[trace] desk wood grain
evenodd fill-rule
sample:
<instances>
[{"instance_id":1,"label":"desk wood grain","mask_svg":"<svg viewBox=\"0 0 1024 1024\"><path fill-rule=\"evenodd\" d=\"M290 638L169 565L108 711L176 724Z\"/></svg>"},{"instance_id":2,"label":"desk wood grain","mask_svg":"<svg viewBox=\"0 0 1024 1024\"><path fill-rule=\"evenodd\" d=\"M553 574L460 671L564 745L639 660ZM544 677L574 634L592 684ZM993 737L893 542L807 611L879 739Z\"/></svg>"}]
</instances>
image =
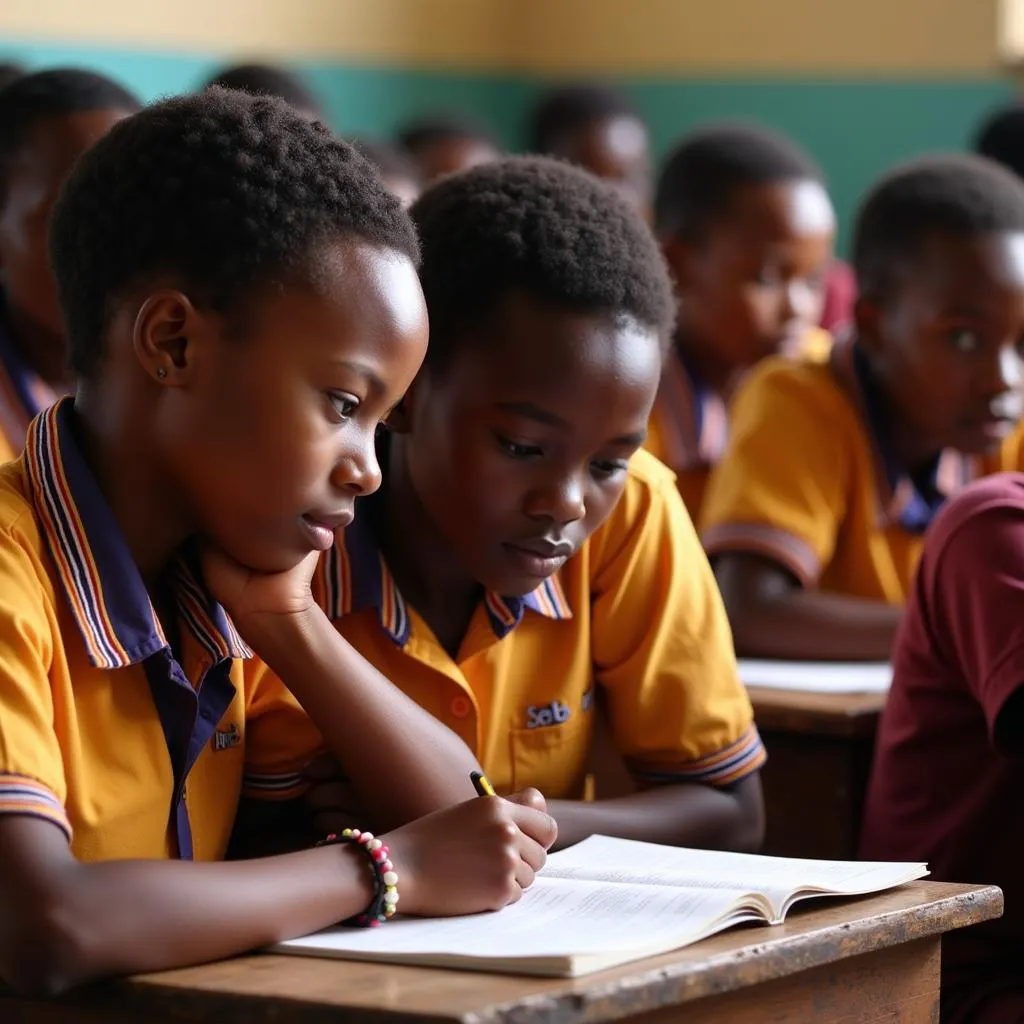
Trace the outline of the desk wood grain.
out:
<instances>
[{"instance_id":1,"label":"desk wood grain","mask_svg":"<svg viewBox=\"0 0 1024 1024\"><path fill-rule=\"evenodd\" d=\"M393 1024L396 1020L424 1024L577 1024L619 1020L656 1024L685 1017L689 1024L717 1021L827 1021L884 1019L916 1024L937 1019L940 934L1001 915L1003 894L996 888L926 882L914 883L875 897L830 902L794 911L782 927L735 929L683 950L575 980L540 979L446 970L274 956L253 956L196 968L144 976L90 990L52 1004L0 1000L0 1018L20 1024L53 1024L143 1021L152 1024L188 1021L194 1024L355 1024Z\"/></svg>"},{"instance_id":2,"label":"desk wood grain","mask_svg":"<svg viewBox=\"0 0 1024 1024\"><path fill-rule=\"evenodd\" d=\"M849 737L874 736L879 716L885 704L886 693L854 694L833 694L769 688L747 687L759 728L763 730Z\"/></svg>"}]
</instances>

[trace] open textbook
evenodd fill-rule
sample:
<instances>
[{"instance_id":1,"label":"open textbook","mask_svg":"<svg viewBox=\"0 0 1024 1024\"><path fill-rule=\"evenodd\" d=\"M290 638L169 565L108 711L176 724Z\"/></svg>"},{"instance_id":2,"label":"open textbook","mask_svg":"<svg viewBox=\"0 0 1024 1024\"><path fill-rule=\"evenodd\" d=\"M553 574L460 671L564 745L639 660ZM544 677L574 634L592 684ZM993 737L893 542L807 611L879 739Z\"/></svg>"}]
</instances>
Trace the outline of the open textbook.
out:
<instances>
[{"instance_id":1,"label":"open textbook","mask_svg":"<svg viewBox=\"0 0 1024 1024\"><path fill-rule=\"evenodd\" d=\"M892 672L889 662L821 662L745 659L738 659L738 674L745 686L839 694L866 693L887 693L890 687Z\"/></svg>"},{"instance_id":2,"label":"open textbook","mask_svg":"<svg viewBox=\"0 0 1024 1024\"><path fill-rule=\"evenodd\" d=\"M856 895L881 891L927 875L926 864L811 861L682 849L595 835L572 848L554 854L520 902L497 913L441 919L399 918L376 929L335 928L275 945L272 952L523 974L574 977L674 950L740 923L780 924L796 901L816 896Z\"/></svg>"}]
</instances>

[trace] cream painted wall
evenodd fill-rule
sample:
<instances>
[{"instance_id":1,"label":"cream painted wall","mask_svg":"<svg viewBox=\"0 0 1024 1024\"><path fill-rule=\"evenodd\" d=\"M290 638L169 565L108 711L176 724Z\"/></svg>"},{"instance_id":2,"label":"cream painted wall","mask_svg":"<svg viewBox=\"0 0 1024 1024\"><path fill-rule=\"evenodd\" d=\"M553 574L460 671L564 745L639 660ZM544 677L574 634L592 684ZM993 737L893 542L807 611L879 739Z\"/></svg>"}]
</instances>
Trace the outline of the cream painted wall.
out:
<instances>
[{"instance_id":1,"label":"cream painted wall","mask_svg":"<svg viewBox=\"0 0 1024 1024\"><path fill-rule=\"evenodd\" d=\"M38 39L183 51L298 56L364 64L551 74L606 71L627 74L783 74L790 75L983 76L997 67L997 0L172 0L0 0L0 39Z\"/></svg>"}]
</instances>

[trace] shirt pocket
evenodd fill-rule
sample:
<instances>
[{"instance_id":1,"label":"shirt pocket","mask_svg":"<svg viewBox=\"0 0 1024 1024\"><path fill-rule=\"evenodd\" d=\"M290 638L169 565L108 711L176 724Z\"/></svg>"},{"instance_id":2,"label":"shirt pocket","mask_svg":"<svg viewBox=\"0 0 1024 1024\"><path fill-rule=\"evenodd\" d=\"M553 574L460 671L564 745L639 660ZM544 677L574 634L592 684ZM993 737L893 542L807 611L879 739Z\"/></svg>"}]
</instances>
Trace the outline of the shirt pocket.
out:
<instances>
[{"instance_id":1,"label":"shirt pocket","mask_svg":"<svg viewBox=\"0 0 1024 1024\"><path fill-rule=\"evenodd\" d=\"M513 729L510 738L512 790L516 791L533 786L549 799L579 798L583 795L592 720L592 713L576 709L567 721L547 726Z\"/></svg>"}]
</instances>

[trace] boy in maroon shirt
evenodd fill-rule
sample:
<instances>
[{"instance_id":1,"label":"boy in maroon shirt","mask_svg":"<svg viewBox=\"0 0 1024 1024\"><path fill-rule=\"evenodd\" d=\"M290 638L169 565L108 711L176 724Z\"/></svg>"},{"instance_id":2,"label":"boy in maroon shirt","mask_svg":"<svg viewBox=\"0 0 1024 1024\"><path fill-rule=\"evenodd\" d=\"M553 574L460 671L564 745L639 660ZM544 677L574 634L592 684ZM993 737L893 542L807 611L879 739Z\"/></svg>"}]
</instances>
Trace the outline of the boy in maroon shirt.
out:
<instances>
[{"instance_id":1,"label":"boy in maroon shirt","mask_svg":"<svg viewBox=\"0 0 1024 1024\"><path fill-rule=\"evenodd\" d=\"M860 853L867 859L926 860L937 880L998 884L1005 892L1005 917L944 938L942 965L942 1021L960 1024L1008 1024L1024 1020L1024 814L1020 810L1024 781L1024 473L992 476L969 487L947 505L932 526L893 656L894 682L881 720Z\"/></svg>"}]
</instances>

